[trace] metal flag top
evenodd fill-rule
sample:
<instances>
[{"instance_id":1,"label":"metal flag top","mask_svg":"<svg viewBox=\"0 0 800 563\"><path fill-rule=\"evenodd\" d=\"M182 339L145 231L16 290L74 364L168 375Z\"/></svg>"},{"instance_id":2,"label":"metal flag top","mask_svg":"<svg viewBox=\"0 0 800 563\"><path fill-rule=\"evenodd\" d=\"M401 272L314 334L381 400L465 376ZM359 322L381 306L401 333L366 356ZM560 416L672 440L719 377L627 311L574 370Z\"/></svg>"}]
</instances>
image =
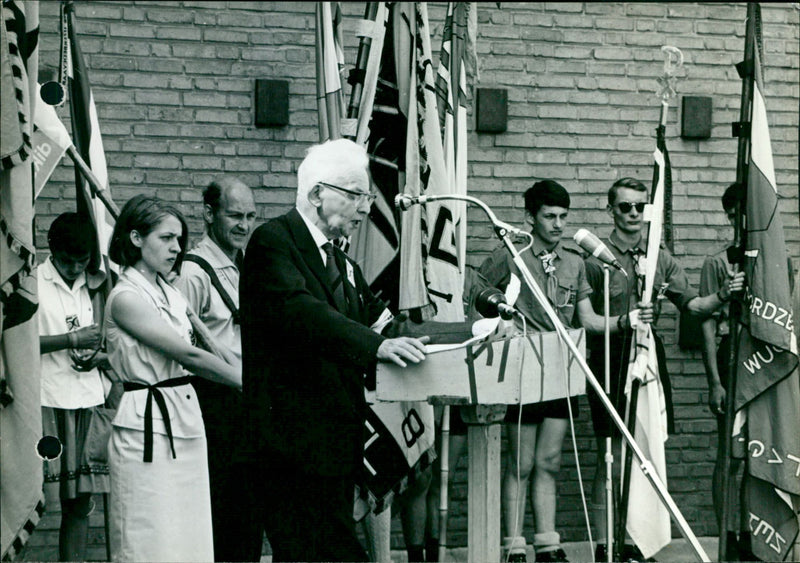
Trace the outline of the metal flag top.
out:
<instances>
[{"instance_id":1,"label":"metal flag top","mask_svg":"<svg viewBox=\"0 0 800 563\"><path fill-rule=\"evenodd\" d=\"M663 102L668 102L668 100L677 94L673 86L677 78L677 73L683 65L683 54L678 48L666 45L660 48L665 57L664 64L664 75L657 80L662 87L658 94L662 98ZM662 114L662 124L666 123Z\"/></svg>"},{"instance_id":2,"label":"metal flag top","mask_svg":"<svg viewBox=\"0 0 800 563\"><path fill-rule=\"evenodd\" d=\"M662 129L661 133L664 137L669 105L669 100L676 95L675 85L679 71L683 66L684 57L681 51L673 46L666 45L661 47L664 58L664 74L656 80L662 86L658 94L662 105L659 126ZM663 233L664 243L670 251L674 252L672 208L672 188L671 177L665 179L664 185L663 212Z\"/></svg>"}]
</instances>

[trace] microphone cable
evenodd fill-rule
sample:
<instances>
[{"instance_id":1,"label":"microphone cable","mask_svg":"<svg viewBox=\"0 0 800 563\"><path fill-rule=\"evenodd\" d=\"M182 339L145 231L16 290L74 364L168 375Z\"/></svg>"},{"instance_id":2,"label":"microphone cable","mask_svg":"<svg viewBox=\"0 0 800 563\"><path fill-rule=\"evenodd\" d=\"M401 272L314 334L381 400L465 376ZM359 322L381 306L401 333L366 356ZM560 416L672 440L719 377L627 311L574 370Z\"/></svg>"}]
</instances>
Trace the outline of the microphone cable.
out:
<instances>
[{"instance_id":1,"label":"microphone cable","mask_svg":"<svg viewBox=\"0 0 800 563\"><path fill-rule=\"evenodd\" d=\"M534 241L534 238L532 234L524 231L522 231L522 235L523 235L528 238L528 242L527 246L523 247L519 252L520 255L524 254L528 249L531 249Z\"/></svg>"},{"instance_id":2,"label":"microphone cable","mask_svg":"<svg viewBox=\"0 0 800 563\"><path fill-rule=\"evenodd\" d=\"M575 460L580 493L587 532L590 550L593 542L589 512L582 476L582 472L579 457L574 420L574 415L571 404L570 383L568 364L568 352L562 339L558 340L562 358L565 368L563 371L565 384L567 391L567 402L569 418L571 438L573 453ZM592 558L594 558L594 554L592 550Z\"/></svg>"},{"instance_id":3,"label":"microphone cable","mask_svg":"<svg viewBox=\"0 0 800 563\"><path fill-rule=\"evenodd\" d=\"M527 338L527 320L524 314L519 316L522 318L523 329L522 336L523 340L522 345L522 354L519 371L518 381L519 389L517 425L517 437L516 476L517 488L515 500L515 511L514 526L512 540L512 544L507 551L505 559L505 563L509 563L511 554L511 550L518 528L521 534L524 528L524 512L523 515L523 525L520 527L520 486L519 488L520 476L521 444L521 425L523 401L522 390ZM527 494L527 487L530 486L530 475L529 481L526 485L523 495ZM501 505L502 503L502 475L501 477ZM504 520L504 515L501 514L501 519Z\"/></svg>"},{"instance_id":4,"label":"microphone cable","mask_svg":"<svg viewBox=\"0 0 800 563\"><path fill-rule=\"evenodd\" d=\"M627 380L628 366L631 360L631 339L633 335L629 339L629 331L623 328L621 336L621 345L618 353L619 357L618 368L612 376L619 380L626 354L628 355L625 367L625 381L619 381L616 392L613 398L613 403L614 409L624 395L624 391ZM634 273L633 283L630 282L629 278L625 278L626 290L626 296L624 301L626 305L626 310L624 314L628 315L628 323L630 326L630 307L635 288L638 283L638 274ZM624 453L625 445L624 440L620 437L620 449L619 456L616 456L617 461L620 465L620 482L617 487L621 487L624 477ZM613 495L613 484L612 486L612 495L615 497L609 501L614 503L614 517L613 530L617 530L616 520L619 514L619 508L618 504L622 502L621 498L617 499L617 495ZM620 541L624 544L625 538L623 533L623 538L614 538L614 545L618 545ZM623 423L627 424L626 416L628 409L628 405L626 401ZM612 472L611 480L614 481ZM607 538L607 547L609 539ZM594 551L591 556L594 557Z\"/></svg>"}]
</instances>

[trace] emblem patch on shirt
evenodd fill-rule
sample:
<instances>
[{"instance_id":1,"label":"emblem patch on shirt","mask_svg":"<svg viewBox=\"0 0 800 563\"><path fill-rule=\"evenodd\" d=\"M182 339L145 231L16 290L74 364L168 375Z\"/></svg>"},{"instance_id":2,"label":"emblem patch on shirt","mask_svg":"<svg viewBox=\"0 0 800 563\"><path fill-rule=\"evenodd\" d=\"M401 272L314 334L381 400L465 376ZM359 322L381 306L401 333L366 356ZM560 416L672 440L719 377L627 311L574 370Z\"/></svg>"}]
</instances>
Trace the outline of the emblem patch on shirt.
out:
<instances>
[{"instance_id":1,"label":"emblem patch on shirt","mask_svg":"<svg viewBox=\"0 0 800 563\"><path fill-rule=\"evenodd\" d=\"M77 315L70 315L65 318L68 331L76 330L80 328L80 324L79 319Z\"/></svg>"},{"instance_id":2,"label":"emblem patch on shirt","mask_svg":"<svg viewBox=\"0 0 800 563\"><path fill-rule=\"evenodd\" d=\"M346 269L346 275L349 282L351 286L355 287L356 286L353 266L352 265L349 261L345 261Z\"/></svg>"}]
</instances>

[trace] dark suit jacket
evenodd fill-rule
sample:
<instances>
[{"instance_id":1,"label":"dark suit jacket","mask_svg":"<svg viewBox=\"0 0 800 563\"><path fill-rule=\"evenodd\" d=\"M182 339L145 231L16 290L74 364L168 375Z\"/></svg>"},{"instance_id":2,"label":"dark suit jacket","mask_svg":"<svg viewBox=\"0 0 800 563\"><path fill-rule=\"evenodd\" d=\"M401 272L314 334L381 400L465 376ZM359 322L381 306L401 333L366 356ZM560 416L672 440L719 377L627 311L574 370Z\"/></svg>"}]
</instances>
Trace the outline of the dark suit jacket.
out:
<instances>
[{"instance_id":1,"label":"dark suit jacket","mask_svg":"<svg viewBox=\"0 0 800 563\"><path fill-rule=\"evenodd\" d=\"M364 374L374 367L377 350L384 338L369 328L385 309L384 303L374 296L357 265L351 262L356 284L348 288L352 299L347 311L337 310L318 248L298 211L294 210L255 229L248 245L240 281L240 293L243 363L243 393L246 411L246 425L254 446L267 455L276 453L292 467L307 473L329 476L356 474L362 465L366 404L364 398ZM349 260L337 249L339 260Z\"/></svg>"}]
</instances>

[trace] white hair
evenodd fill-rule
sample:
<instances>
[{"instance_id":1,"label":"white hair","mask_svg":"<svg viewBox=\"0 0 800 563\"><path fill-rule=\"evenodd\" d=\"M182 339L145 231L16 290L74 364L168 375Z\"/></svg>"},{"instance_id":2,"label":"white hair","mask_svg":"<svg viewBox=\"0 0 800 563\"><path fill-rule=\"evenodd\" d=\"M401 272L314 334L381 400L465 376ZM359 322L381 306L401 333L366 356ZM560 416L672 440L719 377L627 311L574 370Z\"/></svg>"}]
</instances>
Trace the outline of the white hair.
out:
<instances>
[{"instance_id":1,"label":"white hair","mask_svg":"<svg viewBox=\"0 0 800 563\"><path fill-rule=\"evenodd\" d=\"M304 159L298 169L297 205L301 208L307 206L307 196L317 183L323 182L346 188L365 192L369 191L369 176L368 172L369 158L366 149L362 146L348 139L336 139L327 141L309 148Z\"/></svg>"}]
</instances>

